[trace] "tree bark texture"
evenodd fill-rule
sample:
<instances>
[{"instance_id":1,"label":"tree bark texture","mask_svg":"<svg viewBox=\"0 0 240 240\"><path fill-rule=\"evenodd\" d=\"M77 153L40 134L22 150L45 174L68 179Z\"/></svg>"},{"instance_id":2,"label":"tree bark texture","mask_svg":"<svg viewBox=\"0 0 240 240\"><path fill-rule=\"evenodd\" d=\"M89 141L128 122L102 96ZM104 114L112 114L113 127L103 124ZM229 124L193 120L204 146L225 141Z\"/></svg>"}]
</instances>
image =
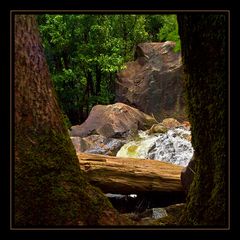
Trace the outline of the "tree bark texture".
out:
<instances>
[{"instance_id":1,"label":"tree bark texture","mask_svg":"<svg viewBox=\"0 0 240 240\"><path fill-rule=\"evenodd\" d=\"M15 109L17 110L15 113L15 125L16 129L27 128L25 127L33 126L37 129L41 129L47 126L51 126L60 132L63 132L63 128L61 122L61 113L54 96L53 88L43 50L40 40L40 38L36 23L33 17L15 15L15 70L14 74L15 78Z\"/></svg>"},{"instance_id":2,"label":"tree bark texture","mask_svg":"<svg viewBox=\"0 0 240 240\"><path fill-rule=\"evenodd\" d=\"M227 50L228 44L227 25L228 19L226 14L212 13L207 13L201 14L194 13L190 14L178 14L179 31L182 47L182 54L186 77L185 82L186 96L188 108L189 120L191 122L192 140L196 162L196 173L187 198L186 210L181 222L186 224L195 225L203 225L226 226L228 205L227 198L227 189L228 157L227 140L228 120L227 116L228 100L228 64L227 66L228 54Z\"/></svg>"},{"instance_id":3,"label":"tree bark texture","mask_svg":"<svg viewBox=\"0 0 240 240\"><path fill-rule=\"evenodd\" d=\"M134 158L124 158L100 155L99 154L77 153L79 160L81 169L85 172L89 182L98 187L105 193L116 193L120 194L145 193L170 192L183 192L183 190L180 179L181 171L183 167L176 165L155 160L140 159Z\"/></svg>"},{"instance_id":4,"label":"tree bark texture","mask_svg":"<svg viewBox=\"0 0 240 240\"><path fill-rule=\"evenodd\" d=\"M48 69L40 39L35 17L31 15L19 15L15 15L14 28L15 49L14 50L14 61L15 129L15 140L14 145L15 149L14 168L14 189L13 224L18 227L27 226L65 226L109 224L118 224L116 211L112 207L110 203L100 190L92 186L86 181L80 168L77 157L66 128L64 125L61 111L56 100Z\"/></svg>"}]
</instances>

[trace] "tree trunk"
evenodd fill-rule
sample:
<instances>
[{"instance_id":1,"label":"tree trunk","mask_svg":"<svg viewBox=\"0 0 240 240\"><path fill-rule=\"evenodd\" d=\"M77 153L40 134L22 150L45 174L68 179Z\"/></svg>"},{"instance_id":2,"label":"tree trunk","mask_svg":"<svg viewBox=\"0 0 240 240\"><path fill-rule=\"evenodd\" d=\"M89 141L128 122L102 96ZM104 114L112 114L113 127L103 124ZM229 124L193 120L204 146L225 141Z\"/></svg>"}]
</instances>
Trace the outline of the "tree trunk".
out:
<instances>
[{"instance_id":1,"label":"tree trunk","mask_svg":"<svg viewBox=\"0 0 240 240\"><path fill-rule=\"evenodd\" d=\"M15 15L15 62L14 66L15 100L15 150L14 173L14 225L18 227L27 226L48 226L79 225L118 224L117 216L111 205L99 189L91 186L85 179L79 165L76 153L63 123L63 119L62 114L56 100L47 65L41 44L39 34L34 16L28 15Z\"/></svg>"},{"instance_id":2,"label":"tree trunk","mask_svg":"<svg viewBox=\"0 0 240 240\"><path fill-rule=\"evenodd\" d=\"M99 96L101 89L101 76L102 78L101 74L102 76L101 70L98 65L97 67L96 65L96 96Z\"/></svg>"},{"instance_id":3,"label":"tree trunk","mask_svg":"<svg viewBox=\"0 0 240 240\"><path fill-rule=\"evenodd\" d=\"M192 143L195 150L196 169L196 173L187 198L186 209L185 213L181 220L182 223L198 225L208 225L223 226L227 224L227 188L227 163L228 159L227 154L227 130L228 126L227 117L228 70L227 61L227 15L223 14L208 14L181 14L178 16L179 30L182 46L182 53L186 76L185 79L185 85L188 108L189 118L192 128Z\"/></svg>"},{"instance_id":4,"label":"tree trunk","mask_svg":"<svg viewBox=\"0 0 240 240\"><path fill-rule=\"evenodd\" d=\"M108 193L130 194L135 193L147 193L170 192L178 192L181 194L183 190L180 179L180 174L183 167L168 163L160 162L162 161L131 158L124 158L84 153L77 153L82 171L86 171L86 175L90 183L100 188L103 192Z\"/></svg>"},{"instance_id":5,"label":"tree trunk","mask_svg":"<svg viewBox=\"0 0 240 240\"><path fill-rule=\"evenodd\" d=\"M88 92L90 95L91 96L95 95L94 87L94 83L92 74L89 70L87 73L87 86Z\"/></svg>"}]
</instances>

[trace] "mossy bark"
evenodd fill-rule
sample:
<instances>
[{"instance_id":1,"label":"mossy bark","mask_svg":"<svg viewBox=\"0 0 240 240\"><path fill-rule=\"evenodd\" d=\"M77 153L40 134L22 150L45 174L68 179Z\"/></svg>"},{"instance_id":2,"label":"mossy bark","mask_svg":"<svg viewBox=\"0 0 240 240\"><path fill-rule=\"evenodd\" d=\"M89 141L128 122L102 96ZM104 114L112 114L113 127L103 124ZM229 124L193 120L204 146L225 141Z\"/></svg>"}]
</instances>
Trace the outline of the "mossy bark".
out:
<instances>
[{"instance_id":1,"label":"mossy bark","mask_svg":"<svg viewBox=\"0 0 240 240\"><path fill-rule=\"evenodd\" d=\"M185 213L181 220L181 224L196 225L206 225L225 226L227 223L227 208L228 204L227 199L227 175L228 171L227 138L228 123L227 119L228 99L228 95L227 34L227 23L228 19L226 14L200 14L195 13L191 14L178 14L179 31L181 39L183 62L186 76L185 81L186 96L189 118L192 128L192 143L195 150L196 168L196 173L187 198Z\"/></svg>"},{"instance_id":2,"label":"mossy bark","mask_svg":"<svg viewBox=\"0 0 240 240\"><path fill-rule=\"evenodd\" d=\"M43 50L41 43L37 26L34 16L28 15L15 15L15 27L14 31L15 43L14 81L15 107L14 178L14 207L13 211L14 217L14 226L20 227L25 226L54 226L77 225L118 224L118 215L102 192L88 183L80 169L78 159L64 123L62 114L56 100Z\"/></svg>"}]
</instances>

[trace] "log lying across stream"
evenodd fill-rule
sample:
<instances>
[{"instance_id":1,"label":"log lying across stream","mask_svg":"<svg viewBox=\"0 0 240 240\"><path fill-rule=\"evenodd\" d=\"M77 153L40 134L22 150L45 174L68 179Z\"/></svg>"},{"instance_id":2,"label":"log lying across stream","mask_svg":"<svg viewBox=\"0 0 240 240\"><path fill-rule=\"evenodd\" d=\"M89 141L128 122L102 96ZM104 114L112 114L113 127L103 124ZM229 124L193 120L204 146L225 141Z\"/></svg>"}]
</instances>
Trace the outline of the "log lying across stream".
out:
<instances>
[{"instance_id":1,"label":"log lying across stream","mask_svg":"<svg viewBox=\"0 0 240 240\"><path fill-rule=\"evenodd\" d=\"M182 192L183 190L180 179L181 171L183 167L176 165L155 160L144 159L128 158L117 157L94 154L82 153L78 153L79 163L80 161L80 167L85 173L90 183L100 188L104 193L116 193L123 194L161 192Z\"/></svg>"}]
</instances>

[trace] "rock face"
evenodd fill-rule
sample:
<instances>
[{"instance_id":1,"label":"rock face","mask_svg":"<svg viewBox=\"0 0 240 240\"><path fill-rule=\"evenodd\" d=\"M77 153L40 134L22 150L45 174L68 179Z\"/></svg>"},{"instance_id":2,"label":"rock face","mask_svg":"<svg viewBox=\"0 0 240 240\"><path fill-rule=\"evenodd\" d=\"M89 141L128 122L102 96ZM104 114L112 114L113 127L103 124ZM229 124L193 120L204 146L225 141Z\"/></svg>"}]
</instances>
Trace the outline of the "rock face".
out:
<instances>
[{"instance_id":1,"label":"rock face","mask_svg":"<svg viewBox=\"0 0 240 240\"><path fill-rule=\"evenodd\" d=\"M166 118L172 116L178 120L182 121L187 119L187 116L185 112L185 104L183 98L183 84L182 80L183 74L183 70L181 62L181 53L174 53L173 49L175 45L175 42L166 41L168 42L142 43L137 46L135 55L136 59L134 62L129 62L126 69L118 73L116 84L116 101L125 103L135 107L148 114L153 114L159 122Z\"/></svg>"},{"instance_id":2,"label":"rock face","mask_svg":"<svg viewBox=\"0 0 240 240\"><path fill-rule=\"evenodd\" d=\"M134 108L122 103L116 103L112 105L97 105L93 107L88 118L83 124L74 126L71 129L70 135L73 137L74 136L84 137L95 134L101 135L107 138L116 138L127 137L132 134L138 130L145 130L151 127L156 121L154 118Z\"/></svg>"}]
</instances>

